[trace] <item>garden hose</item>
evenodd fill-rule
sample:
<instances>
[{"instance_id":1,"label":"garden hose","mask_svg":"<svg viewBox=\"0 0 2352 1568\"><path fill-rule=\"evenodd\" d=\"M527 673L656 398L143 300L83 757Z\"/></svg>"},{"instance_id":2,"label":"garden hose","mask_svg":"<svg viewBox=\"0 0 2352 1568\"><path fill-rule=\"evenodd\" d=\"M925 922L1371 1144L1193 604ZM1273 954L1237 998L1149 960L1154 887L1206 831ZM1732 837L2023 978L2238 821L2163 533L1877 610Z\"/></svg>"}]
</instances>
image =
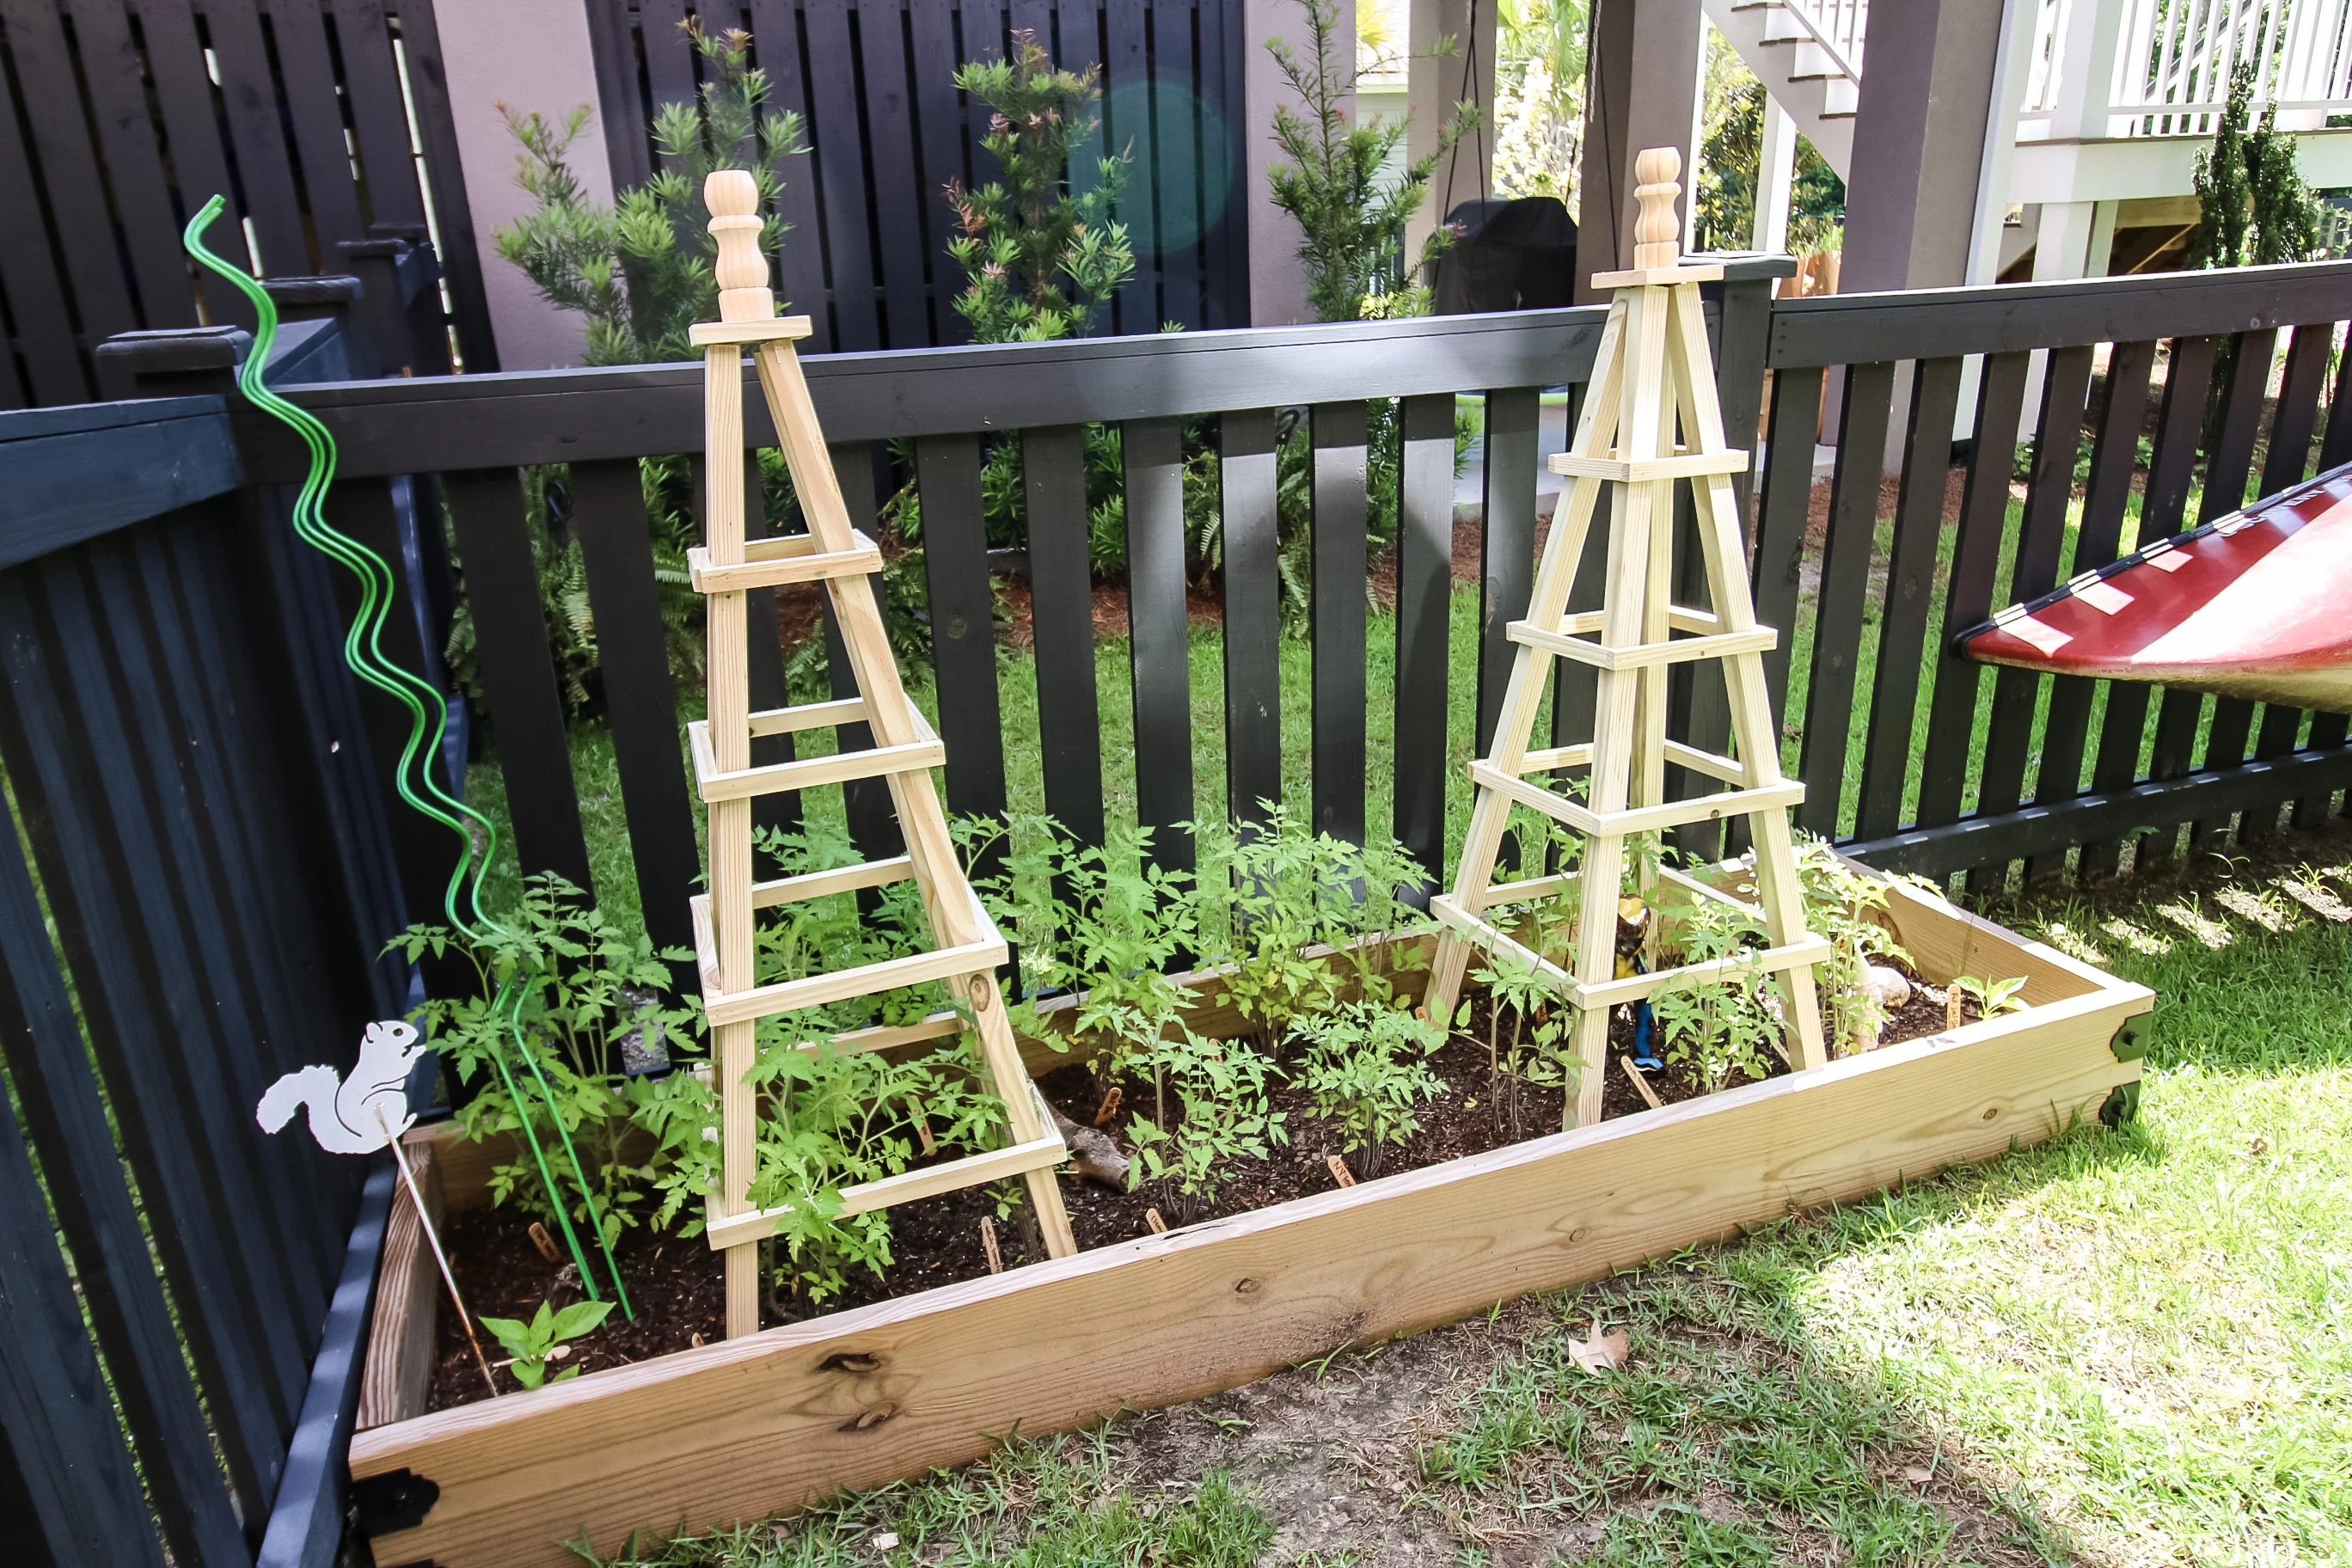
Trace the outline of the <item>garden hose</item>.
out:
<instances>
[{"instance_id":1,"label":"garden hose","mask_svg":"<svg viewBox=\"0 0 2352 1568\"><path fill-rule=\"evenodd\" d=\"M216 195L192 218L183 237L185 248L195 260L238 289L253 305L257 320L254 342L237 374L238 389L248 401L298 432L310 450L310 467L291 510L297 536L349 570L361 583L361 604L344 640L344 658L355 677L400 701L410 712L410 730L394 771L395 790L408 806L457 835L461 851L443 894L448 923L478 945L507 930L481 910L480 884L497 852L497 831L488 818L445 791L423 760L441 752L447 714L439 692L385 656L380 639L394 602L397 582L381 555L327 523L321 504L333 478L336 457L332 437L320 421L267 387L263 374L279 322L275 303L254 278L210 252L202 234L224 209L224 198ZM525 997L518 972L502 984L492 1008L511 1034L514 1048L538 1086L582 1194L619 1303L633 1321L634 1315L583 1164L569 1136L555 1095L528 1044L520 1016ZM524 1100L503 1053L492 1050L491 1059L512 1104L588 1298L602 1300L598 1281L577 1237L530 1117L520 1113ZM483 830L484 848L477 863L469 822ZM460 914L461 895L472 919Z\"/></svg>"}]
</instances>

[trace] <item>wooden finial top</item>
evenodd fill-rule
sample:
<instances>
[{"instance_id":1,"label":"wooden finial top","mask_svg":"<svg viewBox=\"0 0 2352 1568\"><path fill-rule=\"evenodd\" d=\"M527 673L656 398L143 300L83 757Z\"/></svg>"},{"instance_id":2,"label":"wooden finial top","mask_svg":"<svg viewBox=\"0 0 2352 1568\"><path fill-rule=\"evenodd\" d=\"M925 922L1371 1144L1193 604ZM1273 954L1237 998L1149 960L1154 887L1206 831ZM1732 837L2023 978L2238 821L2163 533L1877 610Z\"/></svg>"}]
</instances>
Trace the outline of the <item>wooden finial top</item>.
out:
<instances>
[{"instance_id":1,"label":"wooden finial top","mask_svg":"<svg viewBox=\"0 0 2352 1568\"><path fill-rule=\"evenodd\" d=\"M1633 268L1640 270L1675 266L1678 258L1681 226L1675 211L1675 199L1680 194L1681 156L1677 149L1670 146L1643 150L1635 159L1637 216L1634 226Z\"/></svg>"},{"instance_id":2,"label":"wooden finial top","mask_svg":"<svg viewBox=\"0 0 2352 1568\"><path fill-rule=\"evenodd\" d=\"M718 254L714 268L721 321L768 321L776 314L767 262L759 244L762 222L758 213L759 191L751 174L739 169L721 169L709 174L704 184L704 199L712 216L707 226L717 241Z\"/></svg>"}]
</instances>

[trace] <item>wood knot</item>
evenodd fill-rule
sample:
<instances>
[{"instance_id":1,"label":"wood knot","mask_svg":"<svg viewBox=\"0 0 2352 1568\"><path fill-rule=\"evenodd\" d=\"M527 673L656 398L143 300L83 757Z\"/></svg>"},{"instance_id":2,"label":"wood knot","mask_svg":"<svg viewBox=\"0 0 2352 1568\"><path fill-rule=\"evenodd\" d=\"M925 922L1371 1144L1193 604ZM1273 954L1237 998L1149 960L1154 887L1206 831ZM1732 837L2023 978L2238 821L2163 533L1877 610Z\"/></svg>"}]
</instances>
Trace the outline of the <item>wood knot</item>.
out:
<instances>
[{"instance_id":1,"label":"wood knot","mask_svg":"<svg viewBox=\"0 0 2352 1568\"><path fill-rule=\"evenodd\" d=\"M895 1404L887 1402L861 1411L855 1418L837 1429L845 1433L868 1430L893 1417L898 1412Z\"/></svg>"},{"instance_id":2,"label":"wood knot","mask_svg":"<svg viewBox=\"0 0 2352 1568\"><path fill-rule=\"evenodd\" d=\"M818 1370L859 1374L869 1373L879 1370L881 1365L880 1358L863 1352L836 1352L822 1361Z\"/></svg>"},{"instance_id":3,"label":"wood knot","mask_svg":"<svg viewBox=\"0 0 2352 1568\"><path fill-rule=\"evenodd\" d=\"M971 975L968 984L971 1004L976 1012L987 1012L995 999L995 984L992 972Z\"/></svg>"},{"instance_id":4,"label":"wood knot","mask_svg":"<svg viewBox=\"0 0 2352 1568\"><path fill-rule=\"evenodd\" d=\"M1983 1121L1990 1121L1996 1119L1999 1113L1999 1107L1988 1107L1983 1115Z\"/></svg>"},{"instance_id":5,"label":"wood knot","mask_svg":"<svg viewBox=\"0 0 2352 1568\"><path fill-rule=\"evenodd\" d=\"M1257 1293L1262 1288L1260 1281L1253 1278L1244 1278L1237 1281L1234 1289L1236 1295L1248 1296Z\"/></svg>"}]
</instances>

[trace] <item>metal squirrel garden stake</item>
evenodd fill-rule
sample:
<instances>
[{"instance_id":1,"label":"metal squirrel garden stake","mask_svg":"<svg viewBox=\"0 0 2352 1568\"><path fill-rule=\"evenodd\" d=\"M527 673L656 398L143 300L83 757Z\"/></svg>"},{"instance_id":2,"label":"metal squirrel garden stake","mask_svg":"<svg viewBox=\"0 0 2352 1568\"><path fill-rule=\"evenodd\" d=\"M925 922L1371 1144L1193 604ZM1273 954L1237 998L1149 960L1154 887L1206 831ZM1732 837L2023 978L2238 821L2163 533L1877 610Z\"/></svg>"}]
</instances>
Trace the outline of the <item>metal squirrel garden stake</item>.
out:
<instances>
[{"instance_id":1,"label":"metal squirrel garden stake","mask_svg":"<svg viewBox=\"0 0 2352 1568\"><path fill-rule=\"evenodd\" d=\"M309 1131L321 1148L331 1153L363 1155L390 1147L480 1369L494 1398L499 1393L439 1239L426 1214L422 1195L399 1140L416 1120L407 1104L406 1082L424 1049L416 1027L402 1020L370 1023L363 1037L357 1062L347 1077L327 1064L313 1065L282 1076L265 1091L256 1109L257 1122L267 1132L281 1131L299 1107L307 1107Z\"/></svg>"}]
</instances>

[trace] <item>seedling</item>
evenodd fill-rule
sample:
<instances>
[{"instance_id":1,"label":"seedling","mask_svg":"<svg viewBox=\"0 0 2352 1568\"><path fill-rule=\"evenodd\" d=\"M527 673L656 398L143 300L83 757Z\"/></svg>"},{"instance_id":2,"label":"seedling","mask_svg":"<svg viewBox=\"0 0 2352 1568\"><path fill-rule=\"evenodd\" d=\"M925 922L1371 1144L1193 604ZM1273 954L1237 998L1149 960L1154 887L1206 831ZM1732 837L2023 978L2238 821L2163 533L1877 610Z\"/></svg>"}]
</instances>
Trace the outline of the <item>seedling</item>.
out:
<instances>
[{"instance_id":1,"label":"seedling","mask_svg":"<svg viewBox=\"0 0 2352 1568\"><path fill-rule=\"evenodd\" d=\"M537 1389L546 1381L549 1363L569 1356L572 1343L600 1327L615 1304L607 1300L582 1300L556 1311L543 1300L530 1321L485 1316L481 1321L513 1359L507 1363L519 1384L527 1389ZM582 1368L574 1364L557 1373L551 1381L560 1382L577 1375Z\"/></svg>"},{"instance_id":2,"label":"seedling","mask_svg":"<svg viewBox=\"0 0 2352 1568\"><path fill-rule=\"evenodd\" d=\"M1420 1129L1419 1109L1447 1088L1423 1059L1444 1045L1444 1032L1407 1011L1359 1001L1301 1026L1307 1045L1299 1080L1313 1097L1316 1114L1337 1122L1356 1175L1368 1181L1378 1176L1385 1147L1409 1139Z\"/></svg>"},{"instance_id":3,"label":"seedling","mask_svg":"<svg viewBox=\"0 0 2352 1568\"><path fill-rule=\"evenodd\" d=\"M2026 984L2024 976L1989 981L1971 976L1960 976L1954 979L1951 985L1977 1003L1980 1016L1986 1018L1997 1017L2008 1012L2022 1010L2026 1005L2021 994Z\"/></svg>"}]
</instances>

